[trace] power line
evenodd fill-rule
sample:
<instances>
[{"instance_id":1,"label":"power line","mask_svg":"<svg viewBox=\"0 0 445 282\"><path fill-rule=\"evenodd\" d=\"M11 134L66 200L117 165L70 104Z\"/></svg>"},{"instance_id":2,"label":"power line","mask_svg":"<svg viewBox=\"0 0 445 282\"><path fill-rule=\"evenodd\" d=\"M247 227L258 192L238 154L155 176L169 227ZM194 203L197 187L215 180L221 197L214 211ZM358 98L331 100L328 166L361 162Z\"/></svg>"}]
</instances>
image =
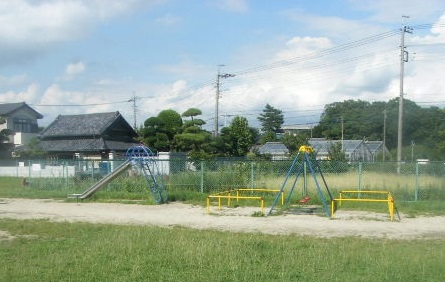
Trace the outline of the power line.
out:
<instances>
[{"instance_id":1,"label":"power line","mask_svg":"<svg viewBox=\"0 0 445 282\"><path fill-rule=\"evenodd\" d=\"M129 100L124 100L126 101L108 102L101 103L83 104L29 104L30 106L41 107L82 107L97 106L113 104L119 104L129 102Z\"/></svg>"}]
</instances>

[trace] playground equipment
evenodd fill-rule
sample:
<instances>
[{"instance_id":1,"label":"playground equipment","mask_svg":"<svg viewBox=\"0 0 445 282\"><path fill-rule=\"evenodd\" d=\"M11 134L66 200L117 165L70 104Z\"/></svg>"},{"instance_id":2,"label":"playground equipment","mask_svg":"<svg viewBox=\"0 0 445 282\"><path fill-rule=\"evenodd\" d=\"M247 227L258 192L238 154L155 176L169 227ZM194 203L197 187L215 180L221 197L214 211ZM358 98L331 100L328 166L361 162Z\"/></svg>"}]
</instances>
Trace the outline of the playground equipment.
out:
<instances>
[{"instance_id":1,"label":"playground equipment","mask_svg":"<svg viewBox=\"0 0 445 282\"><path fill-rule=\"evenodd\" d=\"M237 203L240 200L259 200L260 202L261 214L264 214L264 206L265 200L263 196L258 196L258 193L271 193L269 192L275 193L280 191L277 189L252 188L240 188L242 189L230 190L210 195L207 198L207 212L210 213L210 209L211 199L218 199L218 209L221 210L222 208L222 199L227 199L227 206L230 207L232 200L236 200ZM284 205L284 192L281 198L281 204ZM250 195L244 195L244 192L251 192Z\"/></svg>"},{"instance_id":2,"label":"playground equipment","mask_svg":"<svg viewBox=\"0 0 445 282\"><path fill-rule=\"evenodd\" d=\"M285 192L286 189L290 189L284 205L288 205L294 192L297 181L302 174L304 178L302 193L303 198L299 202L302 204L306 204L310 199L307 187L308 178L307 175L308 169L311 174L318 192L318 195L321 201L327 217L331 216L330 206L328 204L327 198L329 198L329 203L332 202L333 198L323 175L319 164L315 157L313 148L309 146L301 146L298 153L289 169L281 188L277 194L268 214L271 215L276 205ZM324 190L322 189L316 175L320 176L324 185ZM288 188L288 182L294 177L293 181Z\"/></svg>"},{"instance_id":3,"label":"playground equipment","mask_svg":"<svg viewBox=\"0 0 445 282\"><path fill-rule=\"evenodd\" d=\"M382 202L387 203L388 207L389 215L392 222L394 219L394 212L396 212L399 220L400 220L400 216L396 207L394 199L391 193L387 191L380 191L358 190L350 190L346 191L341 191L338 198L333 199L331 202L331 217L333 217L337 209L342 203L347 201L352 202Z\"/></svg>"},{"instance_id":4,"label":"playground equipment","mask_svg":"<svg viewBox=\"0 0 445 282\"><path fill-rule=\"evenodd\" d=\"M142 171L155 201L158 204L167 202L167 191L162 180L162 176L159 171L155 157L154 159L155 154L147 147L141 145L129 148L126 153L127 160L110 173L101 179L96 183L82 193L80 194L74 194L68 195L69 198L84 199L89 197L99 190L104 187L125 171L132 166L135 166Z\"/></svg>"}]
</instances>

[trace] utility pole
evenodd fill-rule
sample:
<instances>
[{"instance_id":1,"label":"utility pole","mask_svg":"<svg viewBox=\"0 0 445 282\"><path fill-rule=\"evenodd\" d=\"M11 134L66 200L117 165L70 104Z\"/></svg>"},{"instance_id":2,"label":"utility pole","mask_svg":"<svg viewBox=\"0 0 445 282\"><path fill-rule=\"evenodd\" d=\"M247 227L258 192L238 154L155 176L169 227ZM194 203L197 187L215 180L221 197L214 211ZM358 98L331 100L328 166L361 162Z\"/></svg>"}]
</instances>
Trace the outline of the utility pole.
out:
<instances>
[{"instance_id":1,"label":"utility pole","mask_svg":"<svg viewBox=\"0 0 445 282\"><path fill-rule=\"evenodd\" d=\"M219 69L225 65L218 65L218 70L216 83L216 87L215 106L215 115L214 122L215 120L214 131L214 135L215 137L218 136L219 128L219 107L220 89L220 79L222 78L226 79L225 78L233 77L236 75L227 73L221 74Z\"/></svg>"},{"instance_id":2,"label":"utility pole","mask_svg":"<svg viewBox=\"0 0 445 282\"><path fill-rule=\"evenodd\" d=\"M341 149L343 153L344 150L344 119L342 115L341 117Z\"/></svg>"},{"instance_id":3,"label":"utility pole","mask_svg":"<svg viewBox=\"0 0 445 282\"><path fill-rule=\"evenodd\" d=\"M383 149L382 147L383 155L383 162L385 162L386 148L386 125L387 115L387 111L386 108L383 112L384 116L383 135Z\"/></svg>"},{"instance_id":4,"label":"utility pole","mask_svg":"<svg viewBox=\"0 0 445 282\"><path fill-rule=\"evenodd\" d=\"M137 108L136 101L138 97L136 97L134 90L133 93L133 97L129 100L128 101L128 102L132 102L134 104L132 105L133 111L133 116L134 124L133 126L136 131L137 127Z\"/></svg>"},{"instance_id":5,"label":"utility pole","mask_svg":"<svg viewBox=\"0 0 445 282\"><path fill-rule=\"evenodd\" d=\"M404 63L408 61L408 53L405 49L405 33L412 33L412 28L409 27L408 28L404 22L401 30L400 63L400 91L399 95L398 124L398 135L397 158L397 173L399 174L400 172L402 149L403 113L403 108L404 84L403 86L404 78ZM402 16L405 19L410 17L407 16Z\"/></svg>"}]
</instances>

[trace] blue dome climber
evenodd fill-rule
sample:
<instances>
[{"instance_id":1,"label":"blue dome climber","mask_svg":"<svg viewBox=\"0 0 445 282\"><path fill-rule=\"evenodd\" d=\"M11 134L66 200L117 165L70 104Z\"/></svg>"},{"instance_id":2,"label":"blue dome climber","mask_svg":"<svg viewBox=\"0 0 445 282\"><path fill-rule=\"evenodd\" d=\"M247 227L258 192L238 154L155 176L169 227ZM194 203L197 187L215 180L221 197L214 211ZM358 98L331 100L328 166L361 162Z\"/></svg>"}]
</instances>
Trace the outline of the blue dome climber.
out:
<instances>
[{"instance_id":1,"label":"blue dome climber","mask_svg":"<svg viewBox=\"0 0 445 282\"><path fill-rule=\"evenodd\" d=\"M140 145L139 146L135 146L128 149L125 155L130 161L133 165L137 165L143 172L153 196L156 203L163 203L167 202L167 191L164 184L163 185L162 176L159 172L159 168L158 168L154 153L147 147Z\"/></svg>"}]
</instances>

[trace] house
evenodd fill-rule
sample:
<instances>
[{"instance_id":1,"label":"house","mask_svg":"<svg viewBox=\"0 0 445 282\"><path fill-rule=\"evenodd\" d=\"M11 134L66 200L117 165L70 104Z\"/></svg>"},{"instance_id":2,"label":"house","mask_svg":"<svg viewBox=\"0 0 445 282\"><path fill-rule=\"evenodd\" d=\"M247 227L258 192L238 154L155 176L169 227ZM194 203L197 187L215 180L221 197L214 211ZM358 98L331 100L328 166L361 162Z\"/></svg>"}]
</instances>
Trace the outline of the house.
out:
<instances>
[{"instance_id":1,"label":"house","mask_svg":"<svg viewBox=\"0 0 445 282\"><path fill-rule=\"evenodd\" d=\"M75 158L84 159L103 159L114 158L114 155L123 155L127 149L138 144L135 140L137 134L134 130L119 112L109 112L105 113L86 114L76 115L60 115L46 128L41 132L40 139L39 149L47 153L49 157L60 159L71 159Z\"/></svg>"},{"instance_id":2,"label":"house","mask_svg":"<svg viewBox=\"0 0 445 282\"><path fill-rule=\"evenodd\" d=\"M312 137L313 125L284 125L280 127L284 132L285 135L291 135L295 136L303 132L310 133L310 137L311 135Z\"/></svg>"},{"instance_id":3,"label":"house","mask_svg":"<svg viewBox=\"0 0 445 282\"><path fill-rule=\"evenodd\" d=\"M274 160L281 160L288 159L289 155L289 151L288 149L283 143L279 142L266 142L266 143L258 148L258 153L262 155L270 155L273 161Z\"/></svg>"},{"instance_id":4,"label":"house","mask_svg":"<svg viewBox=\"0 0 445 282\"><path fill-rule=\"evenodd\" d=\"M8 143L12 144L14 148L14 146L18 146L26 144L33 138L37 137L38 133L38 125L37 120L44 117L24 102L20 103L12 103L0 104L0 116L4 118L6 122L0 125L0 130L9 129L14 133L9 136Z\"/></svg>"},{"instance_id":5,"label":"house","mask_svg":"<svg viewBox=\"0 0 445 282\"><path fill-rule=\"evenodd\" d=\"M322 138L312 138L308 140L309 145L312 146L317 153L317 159L325 160L329 159L329 151L333 145L340 145L345 154L347 160L352 162L357 161L364 161L366 162L370 161L374 161L374 156L370 149L364 140L329 140Z\"/></svg>"}]
</instances>

